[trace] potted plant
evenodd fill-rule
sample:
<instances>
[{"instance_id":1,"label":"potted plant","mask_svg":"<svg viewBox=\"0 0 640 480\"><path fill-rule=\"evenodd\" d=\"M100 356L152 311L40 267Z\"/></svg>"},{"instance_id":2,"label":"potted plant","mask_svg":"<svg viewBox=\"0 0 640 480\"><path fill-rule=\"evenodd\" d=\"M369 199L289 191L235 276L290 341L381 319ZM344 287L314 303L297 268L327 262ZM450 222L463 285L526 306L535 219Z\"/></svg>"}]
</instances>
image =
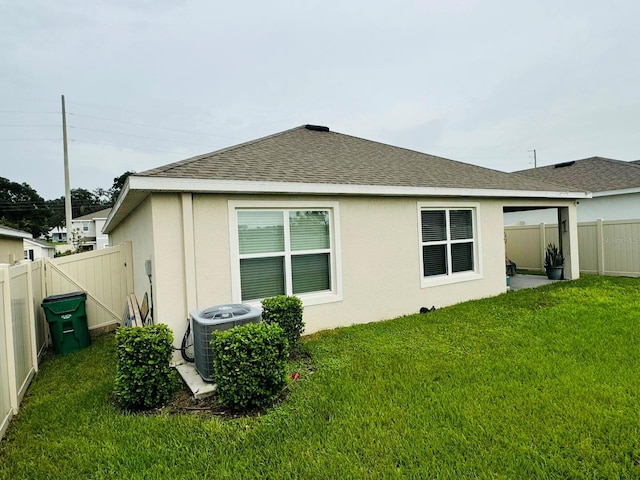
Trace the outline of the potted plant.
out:
<instances>
[{"instance_id":1,"label":"potted plant","mask_svg":"<svg viewBox=\"0 0 640 480\"><path fill-rule=\"evenodd\" d=\"M551 243L546 248L544 265L548 278L554 280L558 280L562 278L564 262L564 257L561 250L555 244Z\"/></svg>"}]
</instances>

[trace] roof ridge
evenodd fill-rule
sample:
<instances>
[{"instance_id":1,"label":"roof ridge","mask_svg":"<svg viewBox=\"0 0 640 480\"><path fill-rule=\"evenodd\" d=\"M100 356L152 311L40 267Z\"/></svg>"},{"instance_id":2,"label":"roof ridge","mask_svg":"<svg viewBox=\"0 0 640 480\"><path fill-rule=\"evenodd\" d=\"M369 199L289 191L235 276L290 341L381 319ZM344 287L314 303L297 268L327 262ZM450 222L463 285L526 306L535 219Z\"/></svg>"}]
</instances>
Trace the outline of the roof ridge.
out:
<instances>
[{"instance_id":1,"label":"roof ridge","mask_svg":"<svg viewBox=\"0 0 640 480\"><path fill-rule=\"evenodd\" d=\"M466 162L424 152L410 148L400 146L369 139L349 134L347 134L332 130L331 133L335 133L340 135L357 139L366 142L372 143L405 151L414 153L424 157L429 157L433 158L477 168L494 172L506 175L510 174L504 171L471 163Z\"/></svg>"},{"instance_id":2,"label":"roof ridge","mask_svg":"<svg viewBox=\"0 0 640 480\"><path fill-rule=\"evenodd\" d=\"M260 141L266 140L296 130L305 128L305 124L296 127L248 141L226 147L203 154L191 157L158 167L134 174L131 176L147 176L153 174L166 172L178 167L206 158L210 156L224 153L248 146Z\"/></svg>"},{"instance_id":3,"label":"roof ridge","mask_svg":"<svg viewBox=\"0 0 640 480\"><path fill-rule=\"evenodd\" d=\"M511 173L534 171L547 168L552 168L560 164L564 163L577 162L581 162L589 160L595 160L604 161L612 163L619 165L630 165L634 167L638 167L640 160L634 160L628 161L615 159L596 155L597 156L593 156L579 159L558 162L548 165L544 165L539 167L520 170Z\"/></svg>"}]
</instances>

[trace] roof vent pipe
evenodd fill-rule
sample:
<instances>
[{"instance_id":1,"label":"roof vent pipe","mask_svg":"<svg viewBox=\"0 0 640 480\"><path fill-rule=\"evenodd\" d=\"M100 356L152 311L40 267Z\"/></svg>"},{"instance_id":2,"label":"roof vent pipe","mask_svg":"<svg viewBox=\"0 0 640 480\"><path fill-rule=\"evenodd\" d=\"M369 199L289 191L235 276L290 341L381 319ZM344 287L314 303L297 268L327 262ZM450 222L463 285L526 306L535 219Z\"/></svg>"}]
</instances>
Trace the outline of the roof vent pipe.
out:
<instances>
[{"instance_id":1,"label":"roof vent pipe","mask_svg":"<svg viewBox=\"0 0 640 480\"><path fill-rule=\"evenodd\" d=\"M330 132L329 127L316 125L306 124L304 127L309 130L313 131Z\"/></svg>"}]
</instances>

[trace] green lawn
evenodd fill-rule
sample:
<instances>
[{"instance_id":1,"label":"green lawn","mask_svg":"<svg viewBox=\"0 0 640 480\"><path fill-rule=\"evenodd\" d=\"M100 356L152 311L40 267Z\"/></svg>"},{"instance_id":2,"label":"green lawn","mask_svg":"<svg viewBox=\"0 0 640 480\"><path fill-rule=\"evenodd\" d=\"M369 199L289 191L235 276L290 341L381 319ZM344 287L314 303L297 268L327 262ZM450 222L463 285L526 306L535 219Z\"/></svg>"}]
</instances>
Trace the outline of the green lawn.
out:
<instances>
[{"instance_id":1,"label":"green lawn","mask_svg":"<svg viewBox=\"0 0 640 480\"><path fill-rule=\"evenodd\" d=\"M122 478L126 479L267 478L640 478L640 279L587 277L575 282L564 282L395 320L323 332L304 339L317 371L305 374L289 388L282 404L260 416L222 420L212 415L129 415L120 413L110 401L114 372L114 343L111 335L95 341L91 349L46 361L29 390L23 406L0 446L0 478L14 479L37 478Z\"/></svg>"}]
</instances>

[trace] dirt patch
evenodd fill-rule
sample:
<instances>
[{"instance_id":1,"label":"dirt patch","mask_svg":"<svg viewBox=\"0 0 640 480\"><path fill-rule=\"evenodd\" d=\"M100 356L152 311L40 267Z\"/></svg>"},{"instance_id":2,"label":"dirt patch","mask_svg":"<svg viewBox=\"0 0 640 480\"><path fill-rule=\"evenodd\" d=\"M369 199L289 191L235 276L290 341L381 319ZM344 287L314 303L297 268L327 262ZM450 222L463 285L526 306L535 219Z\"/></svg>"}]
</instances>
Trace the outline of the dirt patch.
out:
<instances>
[{"instance_id":1,"label":"dirt patch","mask_svg":"<svg viewBox=\"0 0 640 480\"><path fill-rule=\"evenodd\" d=\"M214 394L203 399L196 399L184 382L181 379L177 381L178 385L172 399L167 405L153 411L157 414L180 415L185 414L206 417L214 416L227 419L259 415L265 410L258 410L240 413L230 410L219 403L218 396ZM285 400L290 389L298 382L303 381L315 372L315 366L310 354L304 350L299 350L293 354L289 360L289 382L276 402L278 404Z\"/></svg>"}]
</instances>

